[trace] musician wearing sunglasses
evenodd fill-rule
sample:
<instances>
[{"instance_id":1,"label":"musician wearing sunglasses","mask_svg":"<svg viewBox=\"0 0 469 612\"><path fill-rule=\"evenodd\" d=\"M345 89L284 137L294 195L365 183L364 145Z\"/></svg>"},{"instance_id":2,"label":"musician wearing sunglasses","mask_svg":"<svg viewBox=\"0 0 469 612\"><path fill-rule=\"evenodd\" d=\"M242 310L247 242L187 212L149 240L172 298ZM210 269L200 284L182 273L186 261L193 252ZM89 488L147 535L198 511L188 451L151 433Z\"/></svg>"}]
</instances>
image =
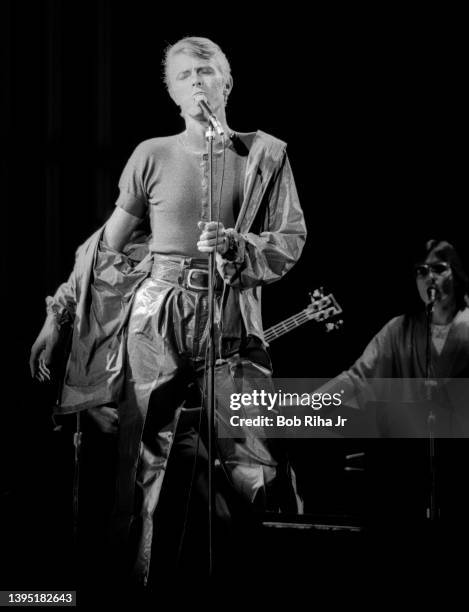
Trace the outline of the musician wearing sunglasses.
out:
<instances>
[{"instance_id":1,"label":"musician wearing sunglasses","mask_svg":"<svg viewBox=\"0 0 469 612\"><path fill-rule=\"evenodd\" d=\"M464 483L467 479L469 422L469 393L464 379L469 378L469 309L467 305L468 277L461 260L453 245L443 240L430 240L425 245L412 270L419 299L419 307L392 319L373 337L362 354L350 368L314 392L342 393L342 416L348 415L354 437L390 437L394 440L361 442L360 450L366 451L370 487L367 502L367 514L378 528L395 534L397 544L400 535L392 530L392 525L398 525L405 532L406 525L423 526L429 515L429 486L430 479L428 429L430 423L436 435L436 494L435 515L448 527L459 518L467 522L469 501ZM433 417L429 424L430 404Z\"/></svg>"},{"instance_id":2,"label":"musician wearing sunglasses","mask_svg":"<svg viewBox=\"0 0 469 612\"><path fill-rule=\"evenodd\" d=\"M342 403L358 408L364 408L367 402L375 399L376 384L368 384L373 379L424 379L426 375L427 315L430 305L432 313L431 324L430 368L429 375L437 379L467 377L469 373L469 309L467 305L468 277L461 261L453 245L443 240L430 240L425 245L422 253L414 267L415 283L422 304L417 310L393 318L377 333L351 368L329 382L321 391L342 390ZM415 387L402 389L401 401L412 401Z\"/></svg>"},{"instance_id":3,"label":"musician wearing sunglasses","mask_svg":"<svg viewBox=\"0 0 469 612\"><path fill-rule=\"evenodd\" d=\"M455 272L453 272L451 265L448 261L438 260L438 252L431 252L425 262L415 266L415 272L418 291L422 300L426 305L433 304L431 329L433 344L437 353L441 354L453 321L461 307L465 305L464 298L458 288L458 278L463 279L463 274L458 275L458 267L455 263Z\"/></svg>"}]
</instances>

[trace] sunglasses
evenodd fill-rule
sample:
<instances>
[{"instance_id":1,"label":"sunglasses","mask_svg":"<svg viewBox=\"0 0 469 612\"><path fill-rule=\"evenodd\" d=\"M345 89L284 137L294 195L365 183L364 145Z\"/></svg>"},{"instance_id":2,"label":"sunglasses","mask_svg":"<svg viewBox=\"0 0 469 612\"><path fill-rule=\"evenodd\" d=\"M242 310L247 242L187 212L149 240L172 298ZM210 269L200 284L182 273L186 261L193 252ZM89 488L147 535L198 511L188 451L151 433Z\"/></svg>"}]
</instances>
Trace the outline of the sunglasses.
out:
<instances>
[{"instance_id":1,"label":"sunglasses","mask_svg":"<svg viewBox=\"0 0 469 612\"><path fill-rule=\"evenodd\" d=\"M431 273L438 275L442 275L450 270L450 264L446 262L437 262L430 264L422 264L415 266L415 273L417 277L423 278L427 276Z\"/></svg>"}]
</instances>

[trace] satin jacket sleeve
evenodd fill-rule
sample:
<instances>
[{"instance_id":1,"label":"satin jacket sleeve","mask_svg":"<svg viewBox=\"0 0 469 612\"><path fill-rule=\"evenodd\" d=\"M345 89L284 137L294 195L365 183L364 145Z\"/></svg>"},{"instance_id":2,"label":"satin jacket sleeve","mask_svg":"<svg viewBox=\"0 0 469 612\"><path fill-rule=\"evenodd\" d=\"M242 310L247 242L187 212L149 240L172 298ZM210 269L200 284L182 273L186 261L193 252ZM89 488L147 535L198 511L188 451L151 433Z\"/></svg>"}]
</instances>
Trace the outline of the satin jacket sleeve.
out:
<instances>
[{"instance_id":1,"label":"satin jacket sleeve","mask_svg":"<svg viewBox=\"0 0 469 612\"><path fill-rule=\"evenodd\" d=\"M235 227L231 233L235 248L231 259L218 256L217 261L219 271L227 284L238 286L241 290L273 282L279 279L290 270L299 258L305 243L307 233L304 218L287 153L286 143L260 132L252 147L247 165L245 187L245 199Z\"/></svg>"}]
</instances>

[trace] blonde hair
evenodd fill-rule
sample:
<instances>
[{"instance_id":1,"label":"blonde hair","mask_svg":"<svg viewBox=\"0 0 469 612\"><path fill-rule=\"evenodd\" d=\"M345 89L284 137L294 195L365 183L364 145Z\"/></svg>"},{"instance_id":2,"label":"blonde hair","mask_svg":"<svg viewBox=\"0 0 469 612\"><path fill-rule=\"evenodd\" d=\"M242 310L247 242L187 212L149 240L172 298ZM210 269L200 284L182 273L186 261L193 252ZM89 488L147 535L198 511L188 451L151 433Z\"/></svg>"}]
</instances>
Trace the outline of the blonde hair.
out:
<instances>
[{"instance_id":1,"label":"blonde hair","mask_svg":"<svg viewBox=\"0 0 469 612\"><path fill-rule=\"evenodd\" d=\"M168 68L170 58L177 53L182 53L205 60L214 60L223 77L225 86L225 102L231 89L233 82L230 65L226 56L218 45L209 39L202 37L186 37L173 44L168 46L165 51L163 63L164 73L164 81L169 92L170 89L169 74Z\"/></svg>"}]
</instances>

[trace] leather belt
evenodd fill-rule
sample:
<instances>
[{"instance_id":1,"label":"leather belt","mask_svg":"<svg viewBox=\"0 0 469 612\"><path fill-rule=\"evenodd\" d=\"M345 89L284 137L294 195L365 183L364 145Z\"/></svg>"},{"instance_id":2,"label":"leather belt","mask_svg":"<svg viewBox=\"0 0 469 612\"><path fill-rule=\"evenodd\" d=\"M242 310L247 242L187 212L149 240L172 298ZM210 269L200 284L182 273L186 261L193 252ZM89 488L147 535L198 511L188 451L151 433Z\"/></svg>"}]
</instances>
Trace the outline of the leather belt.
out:
<instances>
[{"instance_id":1,"label":"leather belt","mask_svg":"<svg viewBox=\"0 0 469 612\"><path fill-rule=\"evenodd\" d=\"M154 262L151 276L155 279L162 280L179 286L185 289L193 291L208 291L208 282L209 276L207 267L203 265L192 267L183 267L183 259L180 263L173 261L162 261L157 258ZM215 292L221 292L223 288L223 282L220 276L216 272Z\"/></svg>"}]
</instances>

